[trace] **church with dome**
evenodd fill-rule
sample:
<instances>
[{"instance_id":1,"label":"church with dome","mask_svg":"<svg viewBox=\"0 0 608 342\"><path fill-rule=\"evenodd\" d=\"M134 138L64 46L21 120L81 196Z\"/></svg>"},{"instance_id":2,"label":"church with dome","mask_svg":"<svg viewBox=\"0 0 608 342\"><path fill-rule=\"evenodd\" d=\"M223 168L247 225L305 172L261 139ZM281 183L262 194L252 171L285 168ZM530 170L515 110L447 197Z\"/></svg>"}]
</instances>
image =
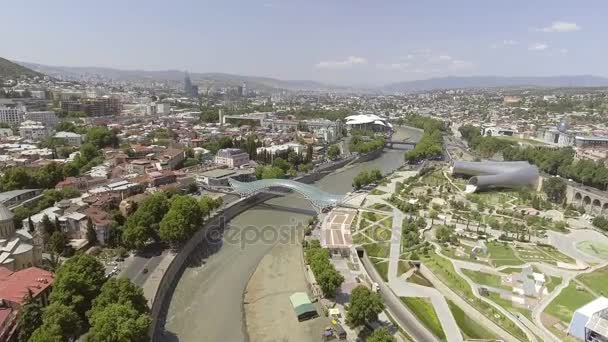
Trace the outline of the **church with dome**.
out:
<instances>
[{"instance_id":1,"label":"church with dome","mask_svg":"<svg viewBox=\"0 0 608 342\"><path fill-rule=\"evenodd\" d=\"M30 267L39 265L42 257L42 248L34 241L34 237L25 229L16 230L14 223L14 215L9 209L0 204L0 265L10 270L15 271Z\"/></svg>"}]
</instances>

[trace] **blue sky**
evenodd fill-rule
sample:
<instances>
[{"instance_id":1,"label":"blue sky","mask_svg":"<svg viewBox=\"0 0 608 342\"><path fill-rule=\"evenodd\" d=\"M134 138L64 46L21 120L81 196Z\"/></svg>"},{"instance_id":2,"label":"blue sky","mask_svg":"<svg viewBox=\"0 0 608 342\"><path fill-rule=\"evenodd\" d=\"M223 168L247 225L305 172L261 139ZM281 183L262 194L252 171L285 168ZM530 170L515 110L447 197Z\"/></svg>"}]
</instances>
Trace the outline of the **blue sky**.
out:
<instances>
[{"instance_id":1,"label":"blue sky","mask_svg":"<svg viewBox=\"0 0 608 342\"><path fill-rule=\"evenodd\" d=\"M292 79L310 79L339 84L372 85L398 81L452 75L544 76L548 75L589 74L608 76L606 40L608 1L516 1L481 0L461 1L306 0L301 1L271 0L174 0L170 1L144 0L99 1L43 0L17 1L2 0L0 19L5 29L0 46L0 56L11 59L54 65L113 67L127 69L186 69L197 72L222 72Z\"/></svg>"}]
</instances>

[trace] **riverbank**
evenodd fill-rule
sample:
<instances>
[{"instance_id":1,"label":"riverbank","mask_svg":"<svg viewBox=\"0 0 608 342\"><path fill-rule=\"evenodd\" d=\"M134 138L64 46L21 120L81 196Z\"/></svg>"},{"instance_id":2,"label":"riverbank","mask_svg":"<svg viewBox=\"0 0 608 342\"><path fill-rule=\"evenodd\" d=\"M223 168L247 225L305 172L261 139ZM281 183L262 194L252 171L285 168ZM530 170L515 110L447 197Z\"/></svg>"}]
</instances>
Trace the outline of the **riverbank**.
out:
<instances>
[{"instance_id":1,"label":"riverbank","mask_svg":"<svg viewBox=\"0 0 608 342\"><path fill-rule=\"evenodd\" d=\"M243 296L261 260L277 246L283 244L259 238L261 232L276 235L291 231L301 223L305 223L311 215L302 213L311 209L310 203L297 194L289 194L266 201L243 212L229 222L220 246L208 256L194 257L185 267L181 274L176 274L175 288L167 297L168 310L160 309L165 319L160 319L160 328L164 327L163 335L154 341L178 341L185 342L205 340L216 341L246 341L248 328L244 318ZM332 173L315 182L315 186L332 193L346 193L352 189L351 180L362 170L378 168L384 173L391 171L403 164L403 150L386 150L376 159L355 164L356 167L343 169ZM293 310L288 311L280 320L269 323L268 328L278 328ZM270 281L279 281L279 277L267 272L263 272ZM406 134L415 138L416 132Z\"/></svg>"},{"instance_id":2,"label":"riverbank","mask_svg":"<svg viewBox=\"0 0 608 342\"><path fill-rule=\"evenodd\" d=\"M248 284L244 298L245 318L247 332L250 342L281 341L300 341L305 342L317 340L325 327L331 324L330 320L321 314L319 317L302 322L298 321L290 302L289 296L296 292L307 292L308 286L305 276L305 266L302 255L302 245L298 243L278 244L271 249L269 253L262 258ZM302 230L298 228L298 241L300 241L302 234Z\"/></svg>"}]
</instances>

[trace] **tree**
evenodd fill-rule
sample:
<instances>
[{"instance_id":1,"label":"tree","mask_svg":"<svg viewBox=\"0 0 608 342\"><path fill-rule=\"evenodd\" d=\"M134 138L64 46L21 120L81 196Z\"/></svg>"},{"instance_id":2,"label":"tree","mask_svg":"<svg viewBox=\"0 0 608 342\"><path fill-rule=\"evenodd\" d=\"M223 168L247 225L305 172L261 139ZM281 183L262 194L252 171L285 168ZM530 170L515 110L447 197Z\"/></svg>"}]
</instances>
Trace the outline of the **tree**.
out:
<instances>
[{"instance_id":1,"label":"tree","mask_svg":"<svg viewBox=\"0 0 608 342\"><path fill-rule=\"evenodd\" d=\"M376 293L371 292L371 290L361 284L352 290L347 312L347 322L350 326L355 327L362 326L363 324L377 320L378 314L384 310L384 304L380 296Z\"/></svg>"},{"instance_id":2,"label":"tree","mask_svg":"<svg viewBox=\"0 0 608 342\"><path fill-rule=\"evenodd\" d=\"M81 318L70 306L62 304L58 302L53 302L44 309L43 318L43 324L39 328L34 331L29 341L34 342L65 341L74 340L79 337L83 329L83 322Z\"/></svg>"},{"instance_id":3,"label":"tree","mask_svg":"<svg viewBox=\"0 0 608 342\"><path fill-rule=\"evenodd\" d=\"M386 327L381 327L379 328L374 330L371 335L367 337L366 342L396 342L396 338L392 336Z\"/></svg>"},{"instance_id":4,"label":"tree","mask_svg":"<svg viewBox=\"0 0 608 342\"><path fill-rule=\"evenodd\" d=\"M79 317L84 318L86 312L90 309L92 301L99 294L100 290L106 279L104 266L94 257L86 254L78 254L65 262L58 270L50 297L51 303L58 303L72 307Z\"/></svg>"},{"instance_id":5,"label":"tree","mask_svg":"<svg viewBox=\"0 0 608 342\"><path fill-rule=\"evenodd\" d=\"M317 274L315 274L315 278L324 295L327 297L333 297L344 281L344 277L333 267L326 267L322 266L325 267Z\"/></svg>"},{"instance_id":6,"label":"tree","mask_svg":"<svg viewBox=\"0 0 608 342\"><path fill-rule=\"evenodd\" d=\"M34 302L30 296L27 301L23 306L19 314L19 321L18 325L19 329L18 336L18 342L27 342L36 328L40 327L43 323L42 319L42 315L43 311L41 305L35 301Z\"/></svg>"},{"instance_id":7,"label":"tree","mask_svg":"<svg viewBox=\"0 0 608 342\"><path fill-rule=\"evenodd\" d=\"M160 223L159 236L162 240L168 242L174 246L189 239L192 235L199 227L203 216L199 204L193 197L187 196L180 196L178 195L171 199L171 207Z\"/></svg>"},{"instance_id":8,"label":"tree","mask_svg":"<svg viewBox=\"0 0 608 342\"><path fill-rule=\"evenodd\" d=\"M66 244L67 244L67 239L66 235L62 232L58 231L55 231L51 236L49 240L49 249L53 252L57 254L61 254L64 252Z\"/></svg>"},{"instance_id":9,"label":"tree","mask_svg":"<svg viewBox=\"0 0 608 342\"><path fill-rule=\"evenodd\" d=\"M93 226L93 223L91 217L89 217L87 223L86 237L89 245L92 246L96 244L97 244L98 240L97 239L97 234Z\"/></svg>"},{"instance_id":10,"label":"tree","mask_svg":"<svg viewBox=\"0 0 608 342\"><path fill-rule=\"evenodd\" d=\"M127 278L110 278L102 287L100 293L93 301L91 309L87 315L90 317L94 312L103 310L112 304L120 304L129 305L139 313L149 313L149 310L146 298L144 297L142 288L135 285Z\"/></svg>"},{"instance_id":11,"label":"tree","mask_svg":"<svg viewBox=\"0 0 608 342\"><path fill-rule=\"evenodd\" d=\"M438 212L436 210L432 209L429 212L429 218L431 218L431 225L435 224L434 223L434 220L438 218Z\"/></svg>"},{"instance_id":12,"label":"tree","mask_svg":"<svg viewBox=\"0 0 608 342\"><path fill-rule=\"evenodd\" d=\"M101 310L94 312L91 316L90 321L91 327L87 336L87 341L92 342L121 342L125 341L134 342L145 342L149 341L148 332L151 322L150 315L140 313L131 306L126 304L113 303Z\"/></svg>"},{"instance_id":13,"label":"tree","mask_svg":"<svg viewBox=\"0 0 608 342\"><path fill-rule=\"evenodd\" d=\"M329 149L328 150L327 155L330 160L334 160L335 159L339 156L341 152L340 148L336 143L335 145L331 145Z\"/></svg>"},{"instance_id":14,"label":"tree","mask_svg":"<svg viewBox=\"0 0 608 342\"><path fill-rule=\"evenodd\" d=\"M561 178L557 177L550 177L552 178L545 179L542 184L542 190L546 193L549 200L555 203L561 204L565 199L566 190L567 186L565 180Z\"/></svg>"},{"instance_id":15,"label":"tree","mask_svg":"<svg viewBox=\"0 0 608 342\"><path fill-rule=\"evenodd\" d=\"M146 197L139 205L136 211L128 217L122 235L123 242L127 247L135 249L141 249L149 239L158 239L158 234L159 224L169 209L170 204L167 197L164 193L158 192Z\"/></svg>"}]
</instances>

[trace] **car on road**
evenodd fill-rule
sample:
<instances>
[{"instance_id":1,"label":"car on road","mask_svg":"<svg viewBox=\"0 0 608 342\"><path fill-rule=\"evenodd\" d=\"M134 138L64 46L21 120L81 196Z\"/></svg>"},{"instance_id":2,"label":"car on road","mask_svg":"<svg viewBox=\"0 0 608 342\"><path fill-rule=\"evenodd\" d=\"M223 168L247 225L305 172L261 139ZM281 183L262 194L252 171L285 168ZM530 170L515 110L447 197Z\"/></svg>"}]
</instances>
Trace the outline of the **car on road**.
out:
<instances>
[{"instance_id":1,"label":"car on road","mask_svg":"<svg viewBox=\"0 0 608 342\"><path fill-rule=\"evenodd\" d=\"M143 268L142 273L144 274L148 273L149 269L148 271L148 268Z\"/></svg>"}]
</instances>

